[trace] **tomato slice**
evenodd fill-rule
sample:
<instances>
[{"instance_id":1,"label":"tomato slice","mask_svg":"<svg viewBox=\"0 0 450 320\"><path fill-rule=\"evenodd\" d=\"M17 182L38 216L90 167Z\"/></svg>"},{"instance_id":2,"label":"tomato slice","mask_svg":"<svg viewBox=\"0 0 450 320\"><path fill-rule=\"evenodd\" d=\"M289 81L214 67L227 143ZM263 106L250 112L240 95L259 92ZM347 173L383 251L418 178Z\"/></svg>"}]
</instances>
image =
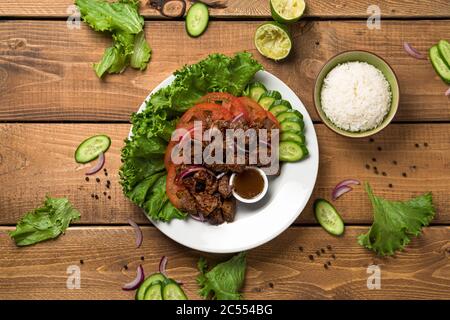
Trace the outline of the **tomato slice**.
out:
<instances>
[{"instance_id":1,"label":"tomato slice","mask_svg":"<svg viewBox=\"0 0 450 320\"><path fill-rule=\"evenodd\" d=\"M183 186L176 184L176 170L175 165L172 164L171 163L167 169L168 172L166 180L166 193L168 197L170 202L177 208L181 208L181 200L178 198L177 193L186 189Z\"/></svg>"},{"instance_id":2,"label":"tomato slice","mask_svg":"<svg viewBox=\"0 0 450 320\"><path fill-rule=\"evenodd\" d=\"M267 112L267 117L273 122L278 129L280 128L280 125L278 121L274 115L269 111L267 109L266 114Z\"/></svg>"},{"instance_id":3,"label":"tomato slice","mask_svg":"<svg viewBox=\"0 0 450 320\"><path fill-rule=\"evenodd\" d=\"M242 115L243 119L245 119L247 122L249 119L249 113L248 111L238 98L234 98L230 103L229 108L230 112L234 118L239 116Z\"/></svg>"},{"instance_id":4,"label":"tomato slice","mask_svg":"<svg viewBox=\"0 0 450 320\"><path fill-rule=\"evenodd\" d=\"M226 109L230 112L233 118L234 118L242 114L244 119L248 120L248 111L239 100L238 98L228 93L222 92L213 92L207 94L200 99L200 102L215 103L220 104Z\"/></svg>"},{"instance_id":5,"label":"tomato slice","mask_svg":"<svg viewBox=\"0 0 450 320\"><path fill-rule=\"evenodd\" d=\"M167 147L165 152L164 163L165 167L168 172L170 165L173 165L171 158L171 155L173 147L177 144L177 141L170 141Z\"/></svg>"},{"instance_id":6,"label":"tomato slice","mask_svg":"<svg viewBox=\"0 0 450 320\"><path fill-rule=\"evenodd\" d=\"M267 113L265 109L261 107L258 103L249 98L244 96L245 97L239 97L238 99L246 110L247 110L249 119L251 121L259 121L263 120L267 117Z\"/></svg>"},{"instance_id":7,"label":"tomato slice","mask_svg":"<svg viewBox=\"0 0 450 320\"><path fill-rule=\"evenodd\" d=\"M180 118L179 125L184 127L188 124L190 124L197 120L200 121L206 121L208 118L214 121L217 120L228 120L232 118L231 113L225 108L220 105L213 103L206 102L204 103L198 104L194 106L184 113L182 117Z\"/></svg>"}]
</instances>

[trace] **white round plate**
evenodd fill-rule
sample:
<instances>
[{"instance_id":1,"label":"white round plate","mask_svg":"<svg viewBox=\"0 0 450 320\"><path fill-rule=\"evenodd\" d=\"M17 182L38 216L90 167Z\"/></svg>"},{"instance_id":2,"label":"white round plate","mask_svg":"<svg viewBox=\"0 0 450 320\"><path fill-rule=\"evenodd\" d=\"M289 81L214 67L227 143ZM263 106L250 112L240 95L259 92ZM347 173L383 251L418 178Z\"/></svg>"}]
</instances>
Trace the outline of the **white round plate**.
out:
<instances>
[{"instance_id":1,"label":"white round plate","mask_svg":"<svg viewBox=\"0 0 450 320\"><path fill-rule=\"evenodd\" d=\"M175 219L168 223L151 221L157 228L171 239L187 247L205 252L216 253L233 253L251 249L261 245L273 239L289 227L301 213L305 207L312 193L316 180L318 170L319 156L318 142L312 121L304 105L292 90L282 81L267 71L259 71L255 76L255 80L262 82L270 90L276 90L280 92L283 98L291 103L293 108L301 112L304 117L306 142L310 154L308 158L296 163L284 163L281 168L281 176L269 178L269 189L264 199L255 204L244 204L237 201L237 209L235 221L231 223L226 223L216 226L196 221L192 219L180 220ZM158 85L149 95L139 108L139 112L145 109L148 97L161 88L168 86L176 77L170 76Z\"/></svg>"}]
</instances>

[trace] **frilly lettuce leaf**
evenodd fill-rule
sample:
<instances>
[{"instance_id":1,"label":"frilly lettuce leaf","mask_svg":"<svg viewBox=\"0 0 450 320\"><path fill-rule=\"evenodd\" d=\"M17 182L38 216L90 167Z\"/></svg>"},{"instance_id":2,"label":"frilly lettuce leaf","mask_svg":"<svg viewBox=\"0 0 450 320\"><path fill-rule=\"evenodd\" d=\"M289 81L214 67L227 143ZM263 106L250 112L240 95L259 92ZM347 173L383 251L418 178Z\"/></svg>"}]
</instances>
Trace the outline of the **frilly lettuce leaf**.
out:
<instances>
[{"instance_id":1,"label":"frilly lettuce leaf","mask_svg":"<svg viewBox=\"0 0 450 320\"><path fill-rule=\"evenodd\" d=\"M32 244L57 237L67 229L72 220L80 219L80 213L74 209L67 198L53 198L47 197L42 207L40 207L26 214L18 223L14 231L8 232L18 246L24 246Z\"/></svg>"},{"instance_id":2,"label":"frilly lettuce leaf","mask_svg":"<svg viewBox=\"0 0 450 320\"><path fill-rule=\"evenodd\" d=\"M227 261L217 265L209 271L207 271L207 263L205 259L201 258L198 263L198 268L201 274L197 277L197 281L200 287L199 294L204 298L210 298L217 300L240 300L243 298L239 291L242 287L245 279L246 265L246 252L241 252Z\"/></svg>"},{"instance_id":3,"label":"frilly lettuce leaf","mask_svg":"<svg viewBox=\"0 0 450 320\"><path fill-rule=\"evenodd\" d=\"M141 70L145 70L149 61L151 57L151 49L145 39L145 35L143 31L142 31L136 35L134 39L134 47L133 52L130 59L130 64L133 68Z\"/></svg>"},{"instance_id":4,"label":"frilly lettuce leaf","mask_svg":"<svg viewBox=\"0 0 450 320\"><path fill-rule=\"evenodd\" d=\"M141 70L145 69L151 57L151 50L145 39L145 35L143 30L144 22L143 18L139 13L139 0L122 0L112 3L101 0L76 0L75 3L79 8L82 19L92 27L95 31L107 32L111 34L114 42L113 45L105 50L102 60L94 65L94 70L100 79L106 72L111 73L122 73L128 65Z\"/></svg>"},{"instance_id":5,"label":"frilly lettuce leaf","mask_svg":"<svg viewBox=\"0 0 450 320\"><path fill-rule=\"evenodd\" d=\"M411 237L420 235L423 227L429 225L435 214L435 209L432 202L432 194L428 193L404 202L386 200L374 195L369 184L366 182L366 190L373 206L374 214L374 220L373 224L367 233L359 236L358 240L359 244L375 252L380 255L393 255L397 250L401 250L411 241Z\"/></svg>"},{"instance_id":6,"label":"frilly lettuce leaf","mask_svg":"<svg viewBox=\"0 0 450 320\"><path fill-rule=\"evenodd\" d=\"M165 193L165 171L163 162L165 150L180 116L188 109L196 103L198 99L208 92L216 91L229 92L235 95L240 95L246 86L252 79L257 71L261 70L262 66L251 57L250 53L238 53L233 58L220 54L213 54L196 64L184 67L175 73L176 78L172 84L159 90L148 99L146 109L139 113L134 113L131 118L132 125L132 137L126 141L121 155L123 164L120 171L121 182L125 195L142 208L148 216L155 220L168 221L174 218L182 219L187 216L171 205ZM159 175L163 172L164 176Z\"/></svg>"},{"instance_id":7,"label":"frilly lettuce leaf","mask_svg":"<svg viewBox=\"0 0 450 320\"><path fill-rule=\"evenodd\" d=\"M84 21L92 28L97 31L121 31L132 34L136 34L140 32L144 25L144 18L138 14L139 6L139 0L123 0L113 3L101 0L75 0L75 3L78 7Z\"/></svg>"}]
</instances>

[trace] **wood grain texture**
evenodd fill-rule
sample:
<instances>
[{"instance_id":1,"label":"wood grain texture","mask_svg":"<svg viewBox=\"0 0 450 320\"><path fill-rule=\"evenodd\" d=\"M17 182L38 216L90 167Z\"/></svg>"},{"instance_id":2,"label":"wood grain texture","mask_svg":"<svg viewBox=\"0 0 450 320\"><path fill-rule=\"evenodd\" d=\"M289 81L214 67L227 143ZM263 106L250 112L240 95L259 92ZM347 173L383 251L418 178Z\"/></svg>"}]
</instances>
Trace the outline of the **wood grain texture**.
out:
<instances>
[{"instance_id":1,"label":"wood grain texture","mask_svg":"<svg viewBox=\"0 0 450 320\"><path fill-rule=\"evenodd\" d=\"M246 282L243 291L246 299L440 299L448 299L450 295L450 227L430 227L425 229L422 236L413 240L406 250L390 258L379 258L357 244L356 237L367 230L363 227L349 227L342 238L332 237L318 227L297 227L289 229L273 241L249 252ZM147 274L157 271L160 256L165 255L169 258L167 271L170 277L183 282L183 287L190 299L199 299L195 279L197 275L196 264L202 253L188 249L168 239L153 227L143 227L144 239L143 246L136 250L134 246L134 233L131 227L82 227L68 229L65 235L54 241L38 244L32 247L17 248L6 235L0 236L0 299L133 299L134 292L125 292L120 289L122 285L134 278L137 265L142 264ZM367 285L367 267L372 264L379 265L381 272L381 290L368 290ZM66 289L67 269L72 264L81 268L81 288L72 290ZM206 255L209 260L217 262L230 256ZM326 250L319 257L314 253L321 249ZM332 265L326 270L323 265L329 261ZM0 228L1 233L12 228ZM331 250L326 249L327 245L331 245ZM128 270L123 269L124 265L128 265ZM312 262L309 255L315 256Z\"/></svg>"},{"instance_id":2,"label":"wood grain texture","mask_svg":"<svg viewBox=\"0 0 450 320\"><path fill-rule=\"evenodd\" d=\"M120 165L120 150L129 129L129 125L121 124L0 124L0 176L2 180L0 187L0 225L14 225L21 216L41 203L46 193L55 196L67 196L82 213L81 224L125 224L130 216L140 223L149 223L140 209L131 204L123 195L118 180L118 169ZM437 214L433 224L450 224L450 170L450 124L416 125L393 124L375 138L374 143L367 140L349 140L338 136L320 124L316 126L320 148L320 169L315 191L310 202L297 222L302 223L315 223L312 210L312 201L319 197L329 199L332 190L337 183L346 178L354 178L370 182L376 194L391 199L405 200L427 191L432 191L437 209ZM86 182L84 172L88 169L75 163L73 153L79 143L87 137L100 133L108 134L112 139L112 145L106 156L107 177L101 172ZM366 194L361 186L357 186L351 193L345 195L337 201L336 205L347 223L357 223L370 224L372 220L372 210ZM105 187L106 180L111 180L111 190ZM92 193L99 195L99 201L90 197ZM101 179L100 184L95 181L96 176ZM302 168L299 162L298 171Z\"/></svg>"},{"instance_id":3,"label":"wood grain texture","mask_svg":"<svg viewBox=\"0 0 450 320\"><path fill-rule=\"evenodd\" d=\"M376 2L381 11L382 17L386 18L425 17L450 17L450 3L446 0L382 0ZM71 0L43 0L38 2L30 0L24 0L12 1L2 0L0 3L0 16L13 17L66 17L71 13L66 9L75 2ZM306 0L307 8L305 15L307 17L315 17L332 18L341 17L364 18L369 16L368 9L375 2L368 0L339 0L335 1L321 0ZM211 16L218 18L270 18L269 0L228 0L228 6L223 9L210 9ZM148 18L164 18L158 11L151 8L148 0L141 0L141 14Z\"/></svg>"},{"instance_id":4,"label":"wood grain texture","mask_svg":"<svg viewBox=\"0 0 450 320\"><path fill-rule=\"evenodd\" d=\"M380 31L369 31L364 22L353 21L313 22L298 24L292 27L295 48L291 56L285 61L277 63L265 59L257 53L252 41L254 32L260 22L225 22L213 21L206 34L196 40L186 36L183 22L147 22L146 33L149 41L155 52L148 69L144 72L128 69L121 75L108 76L104 81L97 79L91 64L100 59L104 50L110 43L110 39L83 26L80 30L69 30L63 21L0 21L0 121L128 121L130 113L134 112L150 91L171 73L185 64L197 62L211 53L219 51L230 55L239 51L251 51L265 67L292 88L305 104L314 120L318 120L312 99L312 92L316 75L327 60L339 52L352 49L368 50L377 53L391 63L399 78L402 94L400 109L396 121L447 121L450 117L450 100L443 95L447 87L438 77L428 61L418 61L408 56L403 50L402 43L407 40L424 52L440 39L450 35L450 21L384 21Z\"/></svg>"}]
</instances>

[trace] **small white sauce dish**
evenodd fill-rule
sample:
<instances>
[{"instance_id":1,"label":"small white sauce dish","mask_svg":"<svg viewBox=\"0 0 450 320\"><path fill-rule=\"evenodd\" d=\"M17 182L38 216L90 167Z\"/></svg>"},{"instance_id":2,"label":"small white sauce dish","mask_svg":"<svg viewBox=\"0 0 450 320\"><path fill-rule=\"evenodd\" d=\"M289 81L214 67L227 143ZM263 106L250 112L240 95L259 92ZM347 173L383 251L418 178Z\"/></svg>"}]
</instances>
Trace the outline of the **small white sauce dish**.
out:
<instances>
[{"instance_id":1,"label":"small white sauce dish","mask_svg":"<svg viewBox=\"0 0 450 320\"><path fill-rule=\"evenodd\" d=\"M249 204L258 202L259 201L264 198L264 197L267 193L268 189L268 180L267 176L263 170L259 168L255 167L252 167L245 170L253 170L257 171L262 178L263 180L263 187L261 192L256 196L251 198L247 198L243 197L236 192L234 187L234 183L235 179L238 174L237 173L233 173L230 178L229 185L231 186L233 195L238 201Z\"/></svg>"}]
</instances>

